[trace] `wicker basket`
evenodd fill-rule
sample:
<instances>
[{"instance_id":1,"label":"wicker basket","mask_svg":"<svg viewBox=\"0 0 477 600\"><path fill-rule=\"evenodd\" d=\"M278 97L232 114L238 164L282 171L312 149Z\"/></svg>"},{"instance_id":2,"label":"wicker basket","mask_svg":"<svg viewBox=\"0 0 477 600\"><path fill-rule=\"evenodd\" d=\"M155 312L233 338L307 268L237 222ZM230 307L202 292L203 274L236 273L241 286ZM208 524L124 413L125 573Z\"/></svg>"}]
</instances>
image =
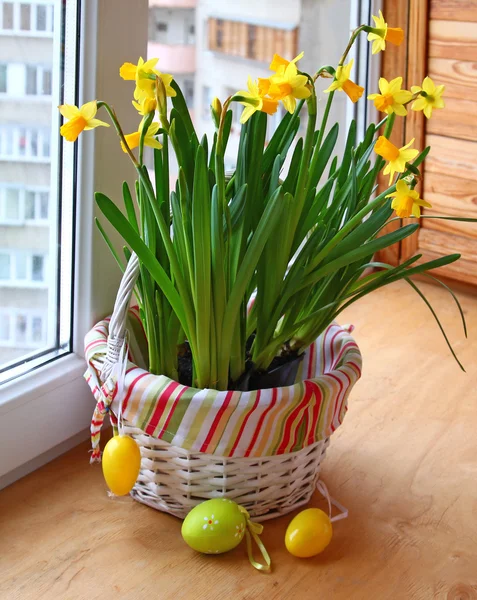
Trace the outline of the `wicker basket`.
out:
<instances>
[{"instance_id":1,"label":"wicker basket","mask_svg":"<svg viewBox=\"0 0 477 600\"><path fill-rule=\"evenodd\" d=\"M329 434L293 452L264 456L219 456L215 454L188 450L148 434L127 420L127 415L124 422L124 432L134 438L140 447L142 457L140 475L131 494L137 500L156 509L184 518L192 507L207 499L225 497L232 499L247 509L253 519L258 521L273 518L287 513L308 502L319 478L320 466L329 443ZM117 408L112 400L115 388L111 371L118 362L126 333L126 322L130 300L138 272L138 262L134 254L129 262L120 287L111 320L103 322L107 344L98 344L93 358L89 358L88 381L105 415L110 405L114 424ZM349 381L349 371L357 371L348 389L340 400L343 417L346 410L346 400L349 390L360 375L361 357L355 344L350 337L348 345L354 347L353 366L345 375ZM98 395L100 391L101 398L110 397L105 407ZM98 374L102 382L92 380L94 374ZM100 436L96 428L94 435Z\"/></svg>"}]
</instances>

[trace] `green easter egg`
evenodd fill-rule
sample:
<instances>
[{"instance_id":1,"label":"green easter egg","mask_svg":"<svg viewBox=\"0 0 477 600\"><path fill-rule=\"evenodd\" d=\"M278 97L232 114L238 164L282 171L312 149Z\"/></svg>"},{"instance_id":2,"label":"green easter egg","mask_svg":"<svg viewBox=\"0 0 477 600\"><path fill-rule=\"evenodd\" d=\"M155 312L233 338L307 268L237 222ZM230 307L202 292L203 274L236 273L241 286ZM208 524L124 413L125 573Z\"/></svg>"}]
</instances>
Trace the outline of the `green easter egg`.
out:
<instances>
[{"instance_id":1,"label":"green easter egg","mask_svg":"<svg viewBox=\"0 0 477 600\"><path fill-rule=\"evenodd\" d=\"M183 522L181 531L184 541L193 549L199 552L209 554L219 554L234 549L242 540L245 532L246 522L245 515L239 510L239 505L230 500L221 498L205 501L192 509Z\"/></svg>"}]
</instances>

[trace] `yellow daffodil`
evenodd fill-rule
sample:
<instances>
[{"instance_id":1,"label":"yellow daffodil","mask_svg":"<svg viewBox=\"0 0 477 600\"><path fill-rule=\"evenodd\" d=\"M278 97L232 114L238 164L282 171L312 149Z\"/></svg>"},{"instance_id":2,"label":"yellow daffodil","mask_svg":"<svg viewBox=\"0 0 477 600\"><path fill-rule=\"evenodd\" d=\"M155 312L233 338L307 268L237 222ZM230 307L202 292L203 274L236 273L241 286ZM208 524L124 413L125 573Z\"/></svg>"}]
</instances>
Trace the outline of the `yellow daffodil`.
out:
<instances>
[{"instance_id":1,"label":"yellow daffodil","mask_svg":"<svg viewBox=\"0 0 477 600\"><path fill-rule=\"evenodd\" d=\"M249 75L248 82L248 91L240 91L235 95L240 97L239 102L245 106L241 116L240 121L243 124L251 117L253 113L259 110L268 114L272 114L276 112L278 107L278 101L274 99L268 98L264 95L258 83L252 80Z\"/></svg>"},{"instance_id":2,"label":"yellow daffodil","mask_svg":"<svg viewBox=\"0 0 477 600\"><path fill-rule=\"evenodd\" d=\"M419 197L419 193L416 191L411 189L404 180L399 180L396 185L396 191L386 196L387 197L394 197L391 206L396 212L397 216L400 218L407 218L413 216L419 218L421 214L420 207L432 208L431 204L430 204Z\"/></svg>"},{"instance_id":3,"label":"yellow daffodil","mask_svg":"<svg viewBox=\"0 0 477 600\"><path fill-rule=\"evenodd\" d=\"M73 105L62 105L58 107L60 112L68 121L61 126L60 133L66 140L73 142L77 139L80 133L84 130L90 130L99 126L109 127L109 124L95 118L97 111L97 100L83 104L80 108Z\"/></svg>"},{"instance_id":4,"label":"yellow daffodil","mask_svg":"<svg viewBox=\"0 0 477 600\"><path fill-rule=\"evenodd\" d=\"M379 11L379 17L372 15L375 25L373 31L368 34L368 41L372 41L372 54L376 54L385 50L386 42L389 42L397 46L401 44L404 38L404 31L400 28L390 28L385 21L381 11Z\"/></svg>"},{"instance_id":5,"label":"yellow daffodil","mask_svg":"<svg viewBox=\"0 0 477 600\"><path fill-rule=\"evenodd\" d=\"M144 138L144 145L147 146L158 149L162 149L162 144L158 141L154 137L157 133L160 127L160 123L155 122L150 125ZM142 126L142 122L139 129L139 130L130 134L125 135L126 142L131 150L139 146ZM128 152L125 146L121 141L121 146L124 152Z\"/></svg>"},{"instance_id":6,"label":"yellow daffodil","mask_svg":"<svg viewBox=\"0 0 477 600\"><path fill-rule=\"evenodd\" d=\"M379 78L379 86L380 94L372 94L368 96L368 100L373 100L376 109L387 114L395 113L400 116L404 116L408 114L404 104L410 101L412 97L412 93L406 90L401 90L402 81L402 77L398 77L388 82L385 78Z\"/></svg>"},{"instance_id":7,"label":"yellow daffodil","mask_svg":"<svg viewBox=\"0 0 477 600\"><path fill-rule=\"evenodd\" d=\"M295 112L296 104L296 99L307 99L311 94L311 90L307 87L308 81L307 76L299 74L295 62L291 61L285 66L278 66L278 70L275 75L272 75L269 79L270 84L267 91L270 97L275 100L281 100L286 110L291 113ZM259 80L263 91L266 89L266 80ZM299 60L300 55L293 60Z\"/></svg>"},{"instance_id":8,"label":"yellow daffodil","mask_svg":"<svg viewBox=\"0 0 477 600\"><path fill-rule=\"evenodd\" d=\"M172 75L160 72L155 67L159 59L153 58L145 62L141 56L137 64L129 63L124 63L120 69L120 76L125 80L131 80L136 82L136 87L134 93L134 99L140 102L145 98L155 98L156 76L160 76L164 84L166 95L172 97L176 95L175 90L170 85L173 79Z\"/></svg>"},{"instance_id":9,"label":"yellow daffodil","mask_svg":"<svg viewBox=\"0 0 477 600\"><path fill-rule=\"evenodd\" d=\"M419 154L418 150L409 148L414 142L414 138L406 145L399 149L386 138L384 136L380 136L376 142L374 150L379 155L389 162L386 166L383 172L384 175L390 174L389 185L391 183L395 173L403 173L406 169L405 164L415 158Z\"/></svg>"},{"instance_id":10,"label":"yellow daffodil","mask_svg":"<svg viewBox=\"0 0 477 600\"><path fill-rule=\"evenodd\" d=\"M411 108L415 111L423 110L424 114L428 119L432 117L432 112L434 108L438 109L446 107L442 98L446 86L442 85L436 86L430 77L426 77L421 86L412 86L411 89L413 94L421 94L414 102Z\"/></svg>"},{"instance_id":11,"label":"yellow daffodil","mask_svg":"<svg viewBox=\"0 0 477 600\"><path fill-rule=\"evenodd\" d=\"M133 105L141 116L146 116L150 113L155 111L157 106L157 102L155 98L144 97L140 102L132 101Z\"/></svg>"},{"instance_id":12,"label":"yellow daffodil","mask_svg":"<svg viewBox=\"0 0 477 600\"><path fill-rule=\"evenodd\" d=\"M354 60L352 58L347 65L339 66L336 71L335 79L325 91L327 93L337 90L340 91L344 91L353 102L356 103L362 95L364 91L364 88L358 85L349 79Z\"/></svg>"},{"instance_id":13,"label":"yellow daffodil","mask_svg":"<svg viewBox=\"0 0 477 600\"><path fill-rule=\"evenodd\" d=\"M273 71L278 72L284 72L287 66L291 63L297 63L304 55L303 50L300 54L290 61L287 60L279 55L275 53L269 68Z\"/></svg>"}]
</instances>

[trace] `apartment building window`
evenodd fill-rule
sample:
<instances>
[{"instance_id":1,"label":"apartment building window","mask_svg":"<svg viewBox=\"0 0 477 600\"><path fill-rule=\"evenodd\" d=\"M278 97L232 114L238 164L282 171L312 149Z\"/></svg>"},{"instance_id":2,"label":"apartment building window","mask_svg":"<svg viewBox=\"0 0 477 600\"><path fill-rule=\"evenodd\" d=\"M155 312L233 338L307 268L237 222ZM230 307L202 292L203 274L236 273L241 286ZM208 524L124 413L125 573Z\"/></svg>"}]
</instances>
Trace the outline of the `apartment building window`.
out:
<instances>
[{"instance_id":1,"label":"apartment building window","mask_svg":"<svg viewBox=\"0 0 477 600\"><path fill-rule=\"evenodd\" d=\"M13 28L14 19L13 2L3 2L2 9L2 29L7 30L12 30Z\"/></svg>"},{"instance_id":2,"label":"apartment building window","mask_svg":"<svg viewBox=\"0 0 477 600\"><path fill-rule=\"evenodd\" d=\"M21 2L3 2L0 14L0 31L12 32L24 34L25 33L51 36L53 31L54 9L53 3L25 1Z\"/></svg>"},{"instance_id":3,"label":"apartment building window","mask_svg":"<svg viewBox=\"0 0 477 600\"><path fill-rule=\"evenodd\" d=\"M0 185L0 225L12 225L35 224L47 225L49 216L49 190L43 187L35 188L26 187L20 184L9 184L5 185Z\"/></svg>"},{"instance_id":4,"label":"apartment building window","mask_svg":"<svg viewBox=\"0 0 477 600\"><path fill-rule=\"evenodd\" d=\"M48 160L50 155L50 141L51 131L44 129L34 129L30 127L14 126L4 125L0 127L0 159L9 160L9 159L28 160L34 161L39 160Z\"/></svg>"},{"instance_id":5,"label":"apartment building window","mask_svg":"<svg viewBox=\"0 0 477 600\"><path fill-rule=\"evenodd\" d=\"M185 99L188 107L192 109L193 108L194 96L194 84L193 80L184 79L184 86L183 90Z\"/></svg>"},{"instance_id":6,"label":"apartment building window","mask_svg":"<svg viewBox=\"0 0 477 600\"><path fill-rule=\"evenodd\" d=\"M0 93L6 93L7 91L7 65L5 64L0 64Z\"/></svg>"},{"instance_id":7,"label":"apartment building window","mask_svg":"<svg viewBox=\"0 0 477 600\"><path fill-rule=\"evenodd\" d=\"M165 22L157 22L156 24L156 28L157 32L164 33L168 31L168 24Z\"/></svg>"},{"instance_id":8,"label":"apartment building window","mask_svg":"<svg viewBox=\"0 0 477 600\"><path fill-rule=\"evenodd\" d=\"M14 308L0 308L0 346L5 347L10 347L21 346L27 348L34 348L39 347L45 343L46 329L45 325L46 321L44 315L38 314L31 310L22 311Z\"/></svg>"},{"instance_id":9,"label":"apartment building window","mask_svg":"<svg viewBox=\"0 0 477 600\"><path fill-rule=\"evenodd\" d=\"M51 69L49 68L37 65L26 65L26 80L25 91L27 95L51 95L52 89L52 76Z\"/></svg>"},{"instance_id":10,"label":"apartment building window","mask_svg":"<svg viewBox=\"0 0 477 600\"><path fill-rule=\"evenodd\" d=\"M275 52L290 59L297 55L297 45L298 31L296 27L281 28L238 21L209 18L208 23L208 48L213 51L218 51L231 55L264 62L269 62L270 58ZM223 33L227 31L227 36Z\"/></svg>"},{"instance_id":11,"label":"apartment building window","mask_svg":"<svg viewBox=\"0 0 477 600\"><path fill-rule=\"evenodd\" d=\"M21 250L5 249L0 251L0 286L6 284L10 287L18 285L21 287L30 287L46 281L46 260L45 256L39 253L34 253Z\"/></svg>"}]
</instances>

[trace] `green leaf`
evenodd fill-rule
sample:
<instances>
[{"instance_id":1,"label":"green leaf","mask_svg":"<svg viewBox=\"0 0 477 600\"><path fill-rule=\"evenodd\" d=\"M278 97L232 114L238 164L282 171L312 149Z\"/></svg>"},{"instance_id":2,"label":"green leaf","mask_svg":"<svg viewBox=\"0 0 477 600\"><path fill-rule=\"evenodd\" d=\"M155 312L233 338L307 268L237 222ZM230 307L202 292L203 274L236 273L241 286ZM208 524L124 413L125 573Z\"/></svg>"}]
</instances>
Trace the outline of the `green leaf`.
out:
<instances>
[{"instance_id":1,"label":"green leaf","mask_svg":"<svg viewBox=\"0 0 477 600\"><path fill-rule=\"evenodd\" d=\"M188 328L182 300L166 273L156 258L121 212L109 198L103 194L96 192L95 197L98 206L104 215L137 255L147 268L152 276L164 293L181 323L182 326L187 333Z\"/></svg>"},{"instance_id":2,"label":"green leaf","mask_svg":"<svg viewBox=\"0 0 477 600\"><path fill-rule=\"evenodd\" d=\"M122 187L124 203L129 222L138 234L139 230L135 210L130 190L127 182L124 180Z\"/></svg>"}]
</instances>

